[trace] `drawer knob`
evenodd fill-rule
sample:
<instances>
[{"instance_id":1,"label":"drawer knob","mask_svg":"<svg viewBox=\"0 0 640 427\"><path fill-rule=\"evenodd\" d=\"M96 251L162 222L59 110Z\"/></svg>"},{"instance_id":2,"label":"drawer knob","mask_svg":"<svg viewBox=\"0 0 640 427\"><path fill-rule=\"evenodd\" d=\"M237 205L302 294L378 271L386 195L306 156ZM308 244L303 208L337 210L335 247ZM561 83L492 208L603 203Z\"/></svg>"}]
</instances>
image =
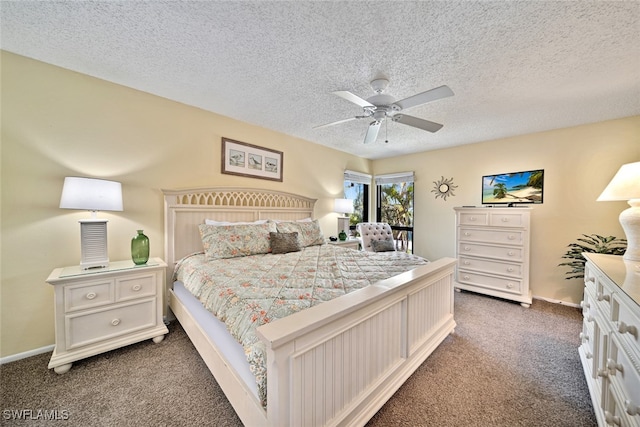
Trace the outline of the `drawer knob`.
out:
<instances>
[{"instance_id":1,"label":"drawer knob","mask_svg":"<svg viewBox=\"0 0 640 427\"><path fill-rule=\"evenodd\" d=\"M598 292L597 295L597 300L600 301L610 301L610 296L605 294L601 292Z\"/></svg>"},{"instance_id":2,"label":"drawer knob","mask_svg":"<svg viewBox=\"0 0 640 427\"><path fill-rule=\"evenodd\" d=\"M471 278L469 277L471 276L465 275L464 274L463 279L468 280Z\"/></svg>"},{"instance_id":3,"label":"drawer knob","mask_svg":"<svg viewBox=\"0 0 640 427\"><path fill-rule=\"evenodd\" d=\"M607 377L609 376L609 372L607 370L603 369L599 369L597 372L597 376L606 378Z\"/></svg>"},{"instance_id":4,"label":"drawer knob","mask_svg":"<svg viewBox=\"0 0 640 427\"><path fill-rule=\"evenodd\" d=\"M607 361L607 365L606 365L608 369L612 370L614 375L616 370L622 372L623 372L623 367L622 365L617 363L612 359L608 358Z\"/></svg>"},{"instance_id":5,"label":"drawer knob","mask_svg":"<svg viewBox=\"0 0 640 427\"><path fill-rule=\"evenodd\" d=\"M584 342L589 340L589 336L588 335L584 333L580 333L580 336L579 334L580 339Z\"/></svg>"},{"instance_id":6,"label":"drawer knob","mask_svg":"<svg viewBox=\"0 0 640 427\"><path fill-rule=\"evenodd\" d=\"M132 286L132 290L138 292L136 291L140 291L142 288L142 286L138 284L134 284L136 285Z\"/></svg>"},{"instance_id":7,"label":"drawer knob","mask_svg":"<svg viewBox=\"0 0 640 427\"><path fill-rule=\"evenodd\" d=\"M470 261L466 260L462 263L465 265L470 265L471 264Z\"/></svg>"},{"instance_id":8,"label":"drawer knob","mask_svg":"<svg viewBox=\"0 0 640 427\"><path fill-rule=\"evenodd\" d=\"M632 416L640 415L640 406L631 402L630 400L625 400L624 404L625 410L626 413Z\"/></svg>"},{"instance_id":9,"label":"drawer knob","mask_svg":"<svg viewBox=\"0 0 640 427\"><path fill-rule=\"evenodd\" d=\"M510 282L506 285L507 288L512 289L514 286L514 284Z\"/></svg>"},{"instance_id":10,"label":"drawer knob","mask_svg":"<svg viewBox=\"0 0 640 427\"><path fill-rule=\"evenodd\" d=\"M593 354L591 352L587 352L585 355L587 359L591 359L593 358Z\"/></svg>"},{"instance_id":11,"label":"drawer knob","mask_svg":"<svg viewBox=\"0 0 640 427\"><path fill-rule=\"evenodd\" d=\"M469 251L472 249L470 247L466 246L464 248L465 251Z\"/></svg>"},{"instance_id":12,"label":"drawer knob","mask_svg":"<svg viewBox=\"0 0 640 427\"><path fill-rule=\"evenodd\" d=\"M476 221L476 217L469 217L469 220L472 221Z\"/></svg>"},{"instance_id":13,"label":"drawer knob","mask_svg":"<svg viewBox=\"0 0 640 427\"><path fill-rule=\"evenodd\" d=\"M501 219L503 223L504 221L505 223L509 221L508 218L504 217Z\"/></svg>"},{"instance_id":14,"label":"drawer knob","mask_svg":"<svg viewBox=\"0 0 640 427\"><path fill-rule=\"evenodd\" d=\"M515 236L513 235L509 235L508 238L510 240L514 240L515 238Z\"/></svg>"},{"instance_id":15,"label":"drawer knob","mask_svg":"<svg viewBox=\"0 0 640 427\"><path fill-rule=\"evenodd\" d=\"M97 294L94 292L90 292L86 294L86 298L90 300L92 300L96 298Z\"/></svg>"},{"instance_id":16,"label":"drawer knob","mask_svg":"<svg viewBox=\"0 0 640 427\"><path fill-rule=\"evenodd\" d=\"M616 416L612 414L608 411L605 411L604 416L605 414L605 420L607 424L612 425L616 425L620 426L621 422L620 417Z\"/></svg>"},{"instance_id":17,"label":"drawer knob","mask_svg":"<svg viewBox=\"0 0 640 427\"><path fill-rule=\"evenodd\" d=\"M589 277L584 281L589 282L595 282L595 278L592 276L593 277Z\"/></svg>"},{"instance_id":18,"label":"drawer knob","mask_svg":"<svg viewBox=\"0 0 640 427\"><path fill-rule=\"evenodd\" d=\"M111 320L111 325L116 326L120 324L120 319L116 319L118 318Z\"/></svg>"},{"instance_id":19,"label":"drawer knob","mask_svg":"<svg viewBox=\"0 0 640 427\"><path fill-rule=\"evenodd\" d=\"M621 321L620 320L618 327L618 332L622 334L627 333L628 333L637 337L638 333L637 329L636 327L632 325L628 325Z\"/></svg>"},{"instance_id":20,"label":"drawer knob","mask_svg":"<svg viewBox=\"0 0 640 427\"><path fill-rule=\"evenodd\" d=\"M580 302L580 307L583 308L587 308L587 309L591 308L590 304L587 302L585 302L584 300Z\"/></svg>"},{"instance_id":21,"label":"drawer knob","mask_svg":"<svg viewBox=\"0 0 640 427\"><path fill-rule=\"evenodd\" d=\"M464 232L465 237L466 236L470 236L472 234L469 232Z\"/></svg>"},{"instance_id":22,"label":"drawer knob","mask_svg":"<svg viewBox=\"0 0 640 427\"><path fill-rule=\"evenodd\" d=\"M508 254L508 256L513 256L515 255L514 251L510 251L506 254Z\"/></svg>"},{"instance_id":23,"label":"drawer knob","mask_svg":"<svg viewBox=\"0 0 640 427\"><path fill-rule=\"evenodd\" d=\"M586 318L588 322L592 322L594 321L594 317L591 315L587 316Z\"/></svg>"},{"instance_id":24,"label":"drawer knob","mask_svg":"<svg viewBox=\"0 0 640 427\"><path fill-rule=\"evenodd\" d=\"M514 270L514 268L512 267L508 267L507 270L509 272L513 272Z\"/></svg>"}]
</instances>

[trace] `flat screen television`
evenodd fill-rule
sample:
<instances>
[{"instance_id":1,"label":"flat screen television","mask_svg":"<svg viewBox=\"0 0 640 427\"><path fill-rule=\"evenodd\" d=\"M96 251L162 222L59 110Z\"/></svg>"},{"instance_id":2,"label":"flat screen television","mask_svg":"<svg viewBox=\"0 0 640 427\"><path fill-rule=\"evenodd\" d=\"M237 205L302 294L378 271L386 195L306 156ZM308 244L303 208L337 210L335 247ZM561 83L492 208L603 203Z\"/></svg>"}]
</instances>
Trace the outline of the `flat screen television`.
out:
<instances>
[{"instance_id":1,"label":"flat screen television","mask_svg":"<svg viewBox=\"0 0 640 427\"><path fill-rule=\"evenodd\" d=\"M487 205L508 205L513 206L517 204L538 204L543 203L544 177L544 170L532 170L519 172L488 175L482 177L482 204Z\"/></svg>"}]
</instances>

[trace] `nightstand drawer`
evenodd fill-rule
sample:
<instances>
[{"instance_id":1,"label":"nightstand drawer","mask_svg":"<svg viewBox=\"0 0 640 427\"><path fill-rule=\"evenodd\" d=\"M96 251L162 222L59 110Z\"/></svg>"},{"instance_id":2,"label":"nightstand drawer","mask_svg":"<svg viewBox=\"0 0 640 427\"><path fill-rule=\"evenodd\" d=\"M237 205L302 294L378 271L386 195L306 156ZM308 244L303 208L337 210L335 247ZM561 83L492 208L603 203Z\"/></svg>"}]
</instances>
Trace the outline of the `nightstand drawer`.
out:
<instances>
[{"instance_id":1,"label":"nightstand drawer","mask_svg":"<svg viewBox=\"0 0 640 427\"><path fill-rule=\"evenodd\" d=\"M523 273L521 264L513 263L508 263L477 258L465 257L460 256L459 259L459 264L460 268L478 271L505 276L521 278Z\"/></svg>"},{"instance_id":2,"label":"nightstand drawer","mask_svg":"<svg viewBox=\"0 0 640 427\"><path fill-rule=\"evenodd\" d=\"M73 285L66 285L64 288L64 304L65 312L70 312L82 309L97 307L115 302L114 289L114 281L111 279L105 279Z\"/></svg>"},{"instance_id":3,"label":"nightstand drawer","mask_svg":"<svg viewBox=\"0 0 640 427\"><path fill-rule=\"evenodd\" d=\"M471 243L459 243L458 254L463 255L479 256L489 258L501 259L516 262L521 262L523 258L524 249L519 247L514 247L494 246Z\"/></svg>"},{"instance_id":4,"label":"nightstand drawer","mask_svg":"<svg viewBox=\"0 0 640 427\"><path fill-rule=\"evenodd\" d=\"M115 307L93 312L88 314L82 314L66 316L66 349L70 349L109 339L139 330L156 326L156 298L151 298L144 301L119 305Z\"/></svg>"},{"instance_id":5,"label":"nightstand drawer","mask_svg":"<svg viewBox=\"0 0 640 427\"><path fill-rule=\"evenodd\" d=\"M154 296L156 293L156 289L155 274L143 274L136 276L132 276L116 279L116 300L121 301L139 298L147 296Z\"/></svg>"}]
</instances>

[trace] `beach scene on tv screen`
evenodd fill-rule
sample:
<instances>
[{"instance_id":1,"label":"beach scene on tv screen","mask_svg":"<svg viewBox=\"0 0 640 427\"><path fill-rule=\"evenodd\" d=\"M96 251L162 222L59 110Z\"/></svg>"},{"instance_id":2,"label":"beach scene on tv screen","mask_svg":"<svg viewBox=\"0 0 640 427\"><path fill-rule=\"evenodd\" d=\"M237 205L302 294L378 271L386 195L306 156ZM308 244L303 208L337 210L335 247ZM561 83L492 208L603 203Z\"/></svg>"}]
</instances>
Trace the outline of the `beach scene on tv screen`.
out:
<instances>
[{"instance_id":1,"label":"beach scene on tv screen","mask_svg":"<svg viewBox=\"0 0 640 427\"><path fill-rule=\"evenodd\" d=\"M543 170L538 170L534 171L530 171L504 174L483 176L483 186L482 203L488 204L511 203L542 203L543 181Z\"/></svg>"}]
</instances>

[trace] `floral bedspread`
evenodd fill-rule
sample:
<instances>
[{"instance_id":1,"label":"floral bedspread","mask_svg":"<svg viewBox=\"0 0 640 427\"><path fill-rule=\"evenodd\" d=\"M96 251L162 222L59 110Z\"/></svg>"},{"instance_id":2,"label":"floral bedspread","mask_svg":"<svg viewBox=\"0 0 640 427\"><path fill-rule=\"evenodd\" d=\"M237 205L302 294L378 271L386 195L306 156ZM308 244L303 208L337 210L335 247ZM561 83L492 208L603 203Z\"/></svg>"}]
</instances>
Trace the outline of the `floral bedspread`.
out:
<instances>
[{"instance_id":1,"label":"floral bedspread","mask_svg":"<svg viewBox=\"0 0 640 427\"><path fill-rule=\"evenodd\" d=\"M261 403L266 407L266 348L256 335L256 328L264 324L327 301L427 263L423 258L400 252L373 253L356 251L329 244L305 247L302 251L276 255L264 254L207 261L203 253L186 257L177 264L174 280L180 280L190 292L200 300L204 307L226 324L228 330L243 347L252 372L256 377Z\"/></svg>"}]
</instances>

